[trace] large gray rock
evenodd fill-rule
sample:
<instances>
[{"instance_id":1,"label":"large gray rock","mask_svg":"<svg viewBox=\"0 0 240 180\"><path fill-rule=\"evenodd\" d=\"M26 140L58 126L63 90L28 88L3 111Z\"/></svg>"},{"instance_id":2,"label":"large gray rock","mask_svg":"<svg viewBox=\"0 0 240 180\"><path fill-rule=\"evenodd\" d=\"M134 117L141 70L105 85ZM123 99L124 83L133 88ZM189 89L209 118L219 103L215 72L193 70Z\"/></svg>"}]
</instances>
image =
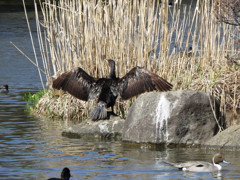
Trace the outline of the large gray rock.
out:
<instances>
[{"instance_id":1,"label":"large gray rock","mask_svg":"<svg viewBox=\"0 0 240 180\"><path fill-rule=\"evenodd\" d=\"M94 122L95 121L89 120L85 120L78 124L68 128L64 130L62 134L65 136L72 137L79 137L83 138L85 137L90 138L95 137L93 138L105 139L109 139L120 140L122 137L122 131L125 120L115 116L111 116L109 120L102 120Z\"/></svg>"},{"instance_id":2,"label":"large gray rock","mask_svg":"<svg viewBox=\"0 0 240 180\"><path fill-rule=\"evenodd\" d=\"M215 136L211 138L202 145L204 145L208 148L220 149L225 148L223 149L240 150L240 140L239 142L240 136L240 125L237 125L235 126L230 127L223 131L219 133Z\"/></svg>"},{"instance_id":3,"label":"large gray rock","mask_svg":"<svg viewBox=\"0 0 240 180\"><path fill-rule=\"evenodd\" d=\"M217 102L213 102L214 98L202 92L190 91L171 91L162 93L156 92L146 93L140 96L131 107L129 110L123 131L123 140L126 141L141 143L176 144L200 144L212 137L218 132L218 124L223 125L224 124L223 119L220 118L219 106ZM210 103L210 99L216 111L213 113ZM214 116L220 121L218 123Z\"/></svg>"}]
</instances>

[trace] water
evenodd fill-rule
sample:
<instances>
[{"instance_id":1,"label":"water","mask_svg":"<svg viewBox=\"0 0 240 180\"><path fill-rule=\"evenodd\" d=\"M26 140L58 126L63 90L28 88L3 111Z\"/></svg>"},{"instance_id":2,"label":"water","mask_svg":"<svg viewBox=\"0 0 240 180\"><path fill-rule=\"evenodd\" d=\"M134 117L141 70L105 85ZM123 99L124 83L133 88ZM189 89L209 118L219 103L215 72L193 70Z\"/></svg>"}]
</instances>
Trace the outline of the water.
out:
<instances>
[{"instance_id":1,"label":"water","mask_svg":"<svg viewBox=\"0 0 240 180\"><path fill-rule=\"evenodd\" d=\"M7 95L0 95L0 179L9 180L20 180L45 179L52 177L59 177L62 170L66 166L70 168L73 177L70 179L92 179L96 180L115 179L157 179L161 180L194 179L240 179L240 152L234 152L228 151L224 152L226 159L231 162L231 165L225 165L221 175L217 176L211 173L184 173L175 168L168 165L164 162L179 162L187 160L202 160L209 161L216 152L197 149L173 148L162 148L156 149L146 145L133 146L119 141L101 141L90 139L75 139L61 136L62 129L71 125L70 121L56 121L36 118L25 112L25 103L21 96L26 92L36 92L41 86L36 68L21 55L8 41L11 41L21 48L27 55L33 58L30 40L23 12L18 10L17 12L0 12L0 84L8 83L10 87L10 93ZM30 13L31 25L34 25L33 13ZM33 34L35 32L33 27Z\"/></svg>"}]
</instances>

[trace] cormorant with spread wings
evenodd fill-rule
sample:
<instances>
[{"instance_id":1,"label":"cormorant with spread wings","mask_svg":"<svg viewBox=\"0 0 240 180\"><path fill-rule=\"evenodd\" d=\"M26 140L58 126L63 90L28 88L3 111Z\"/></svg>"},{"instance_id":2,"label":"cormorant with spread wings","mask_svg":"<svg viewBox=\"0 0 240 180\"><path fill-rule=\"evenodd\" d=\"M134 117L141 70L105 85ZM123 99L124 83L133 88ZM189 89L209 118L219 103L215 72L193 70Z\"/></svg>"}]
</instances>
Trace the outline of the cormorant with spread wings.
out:
<instances>
[{"instance_id":1,"label":"cormorant with spread wings","mask_svg":"<svg viewBox=\"0 0 240 180\"><path fill-rule=\"evenodd\" d=\"M107 119L107 108L111 107L113 113L113 108L117 99L118 95L121 99L126 100L142 93L156 90L159 91L167 91L172 89L172 85L168 82L162 78L155 74L141 67L136 66L129 71L126 75L121 78L117 78L115 72L115 61L110 59L109 58L108 62L110 66L110 72L108 78L95 78L86 73L83 69L79 67L67 72L61 74L58 78L53 81L53 88L57 89L61 89L64 91L66 91L77 98L86 101L90 99L98 98L97 105L93 111L90 116L92 120L96 121L103 119Z\"/></svg>"}]
</instances>

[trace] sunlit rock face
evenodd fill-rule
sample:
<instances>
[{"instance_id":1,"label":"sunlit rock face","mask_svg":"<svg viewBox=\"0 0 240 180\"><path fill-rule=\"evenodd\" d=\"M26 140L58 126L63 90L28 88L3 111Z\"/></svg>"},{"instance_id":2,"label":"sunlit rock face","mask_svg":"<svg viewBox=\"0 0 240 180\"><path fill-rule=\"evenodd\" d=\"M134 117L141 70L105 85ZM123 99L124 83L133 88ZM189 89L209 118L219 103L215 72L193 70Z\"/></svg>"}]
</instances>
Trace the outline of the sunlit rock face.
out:
<instances>
[{"instance_id":1,"label":"sunlit rock face","mask_svg":"<svg viewBox=\"0 0 240 180\"><path fill-rule=\"evenodd\" d=\"M234 125L236 126L231 126L226 129L223 131L219 133L215 136L211 138L204 143L204 147L205 146L212 149L221 149L238 150L239 152L240 148L240 140L239 142L240 136L240 125Z\"/></svg>"},{"instance_id":2,"label":"sunlit rock face","mask_svg":"<svg viewBox=\"0 0 240 180\"><path fill-rule=\"evenodd\" d=\"M218 124L224 126L224 121L219 111L219 105L215 98L206 94L207 93L192 91L171 91L169 92L152 92L141 95L130 108L128 114L123 130L123 140L140 143L179 144L187 144L191 145L196 144L200 144L212 137L218 132L219 128ZM213 111L212 107L216 108Z\"/></svg>"}]
</instances>

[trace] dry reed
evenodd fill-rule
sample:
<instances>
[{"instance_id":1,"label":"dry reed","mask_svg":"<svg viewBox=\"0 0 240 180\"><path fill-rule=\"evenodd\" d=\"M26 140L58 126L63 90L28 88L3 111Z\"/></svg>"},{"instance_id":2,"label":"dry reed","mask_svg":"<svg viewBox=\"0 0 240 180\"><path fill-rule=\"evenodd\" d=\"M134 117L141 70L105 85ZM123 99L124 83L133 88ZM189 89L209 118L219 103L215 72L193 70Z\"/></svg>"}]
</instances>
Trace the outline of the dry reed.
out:
<instances>
[{"instance_id":1,"label":"dry reed","mask_svg":"<svg viewBox=\"0 0 240 180\"><path fill-rule=\"evenodd\" d=\"M207 92L216 96L220 99L221 103L222 111L226 111L227 107L236 113L240 106L240 75L239 66L228 63L224 56L236 53L235 40L239 37L239 33L235 27L224 24L216 23L211 2L210 0L201 1L197 0L196 7L191 6L189 7L182 5L181 0L175 0L173 8L168 7L168 0L163 0L160 5L158 0L148 0L110 0L106 1L96 0L60 0L56 2L55 0L46 0L41 5L43 17L42 21L39 21L38 14L36 19L42 58L47 78L49 81L53 75L56 76L63 72L79 66L93 76L100 77L104 77L108 72L108 66L104 64L103 59L111 58L116 60L117 64L117 74L121 77L134 66L142 66L156 73L165 78L174 85L174 90L185 89L189 89ZM132 101L122 102L118 101L118 111L126 112ZM192 53L180 52L192 46Z\"/></svg>"}]
</instances>

